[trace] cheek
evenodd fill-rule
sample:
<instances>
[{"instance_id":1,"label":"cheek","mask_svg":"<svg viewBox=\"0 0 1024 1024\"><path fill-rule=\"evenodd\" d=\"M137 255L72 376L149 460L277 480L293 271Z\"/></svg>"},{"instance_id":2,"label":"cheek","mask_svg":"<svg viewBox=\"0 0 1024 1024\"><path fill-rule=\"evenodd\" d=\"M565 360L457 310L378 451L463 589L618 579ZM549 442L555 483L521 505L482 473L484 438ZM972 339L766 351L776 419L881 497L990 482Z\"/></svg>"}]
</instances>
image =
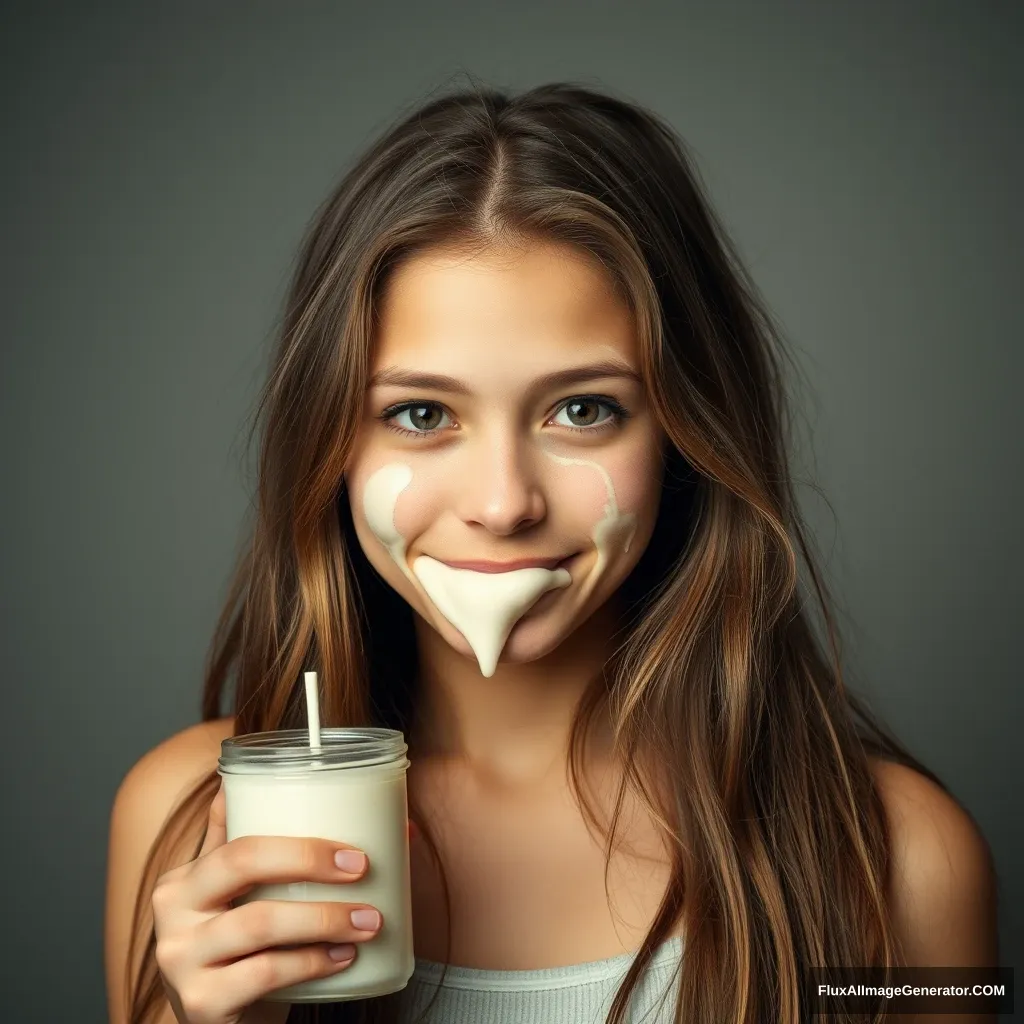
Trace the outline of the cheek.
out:
<instances>
[{"instance_id":1,"label":"cheek","mask_svg":"<svg viewBox=\"0 0 1024 1024\"><path fill-rule=\"evenodd\" d=\"M411 479L397 494L385 514L389 513L395 529L407 545L423 534L444 508L443 478L441 474L414 465L411 460L402 460L400 464L408 467L411 472ZM386 549L369 522L364 503L368 484L380 471L398 465L394 459L385 459L357 467L347 477L350 504L359 535L368 554L388 556Z\"/></svg>"},{"instance_id":2,"label":"cheek","mask_svg":"<svg viewBox=\"0 0 1024 1024\"><path fill-rule=\"evenodd\" d=\"M612 484L619 512L623 514L633 514L641 524L655 517L660 493L660 463L652 459L652 453L645 449L625 449L609 455L603 462Z\"/></svg>"},{"instance_id":3,"label":"cheek","mask_svg":"<svg viewBox=\"0 0 1024 1024\"><path fill-rule=\"evenodd\" d=\"M550 452L555 456L580 459L572 464L559 463L552 480L552 486L557 488L558 502L588 531L604 518L609 504L621 515L634 514L640 524L655 516L660 488L660 478L649 451L630 446L614 451L606 451L591 460L577 452Z\"/></svg>"},{"instance_id":4,"label":"cheek","mask_svg":"<svg viewBox=\"0 0 1024 1024\"><path fill-rule=\"evenodd\" d=\"M598 521L603 518L608 501L608 491L602 475L596 471L593 464L560 464L553 467L547 484L548 492L547 498L550 512L557 512L557 519L586 534L590 532Z\"/></svg>"},{"instance_id":5,"label":"cheek","mask_svg":"<svg viewBox=\"0 0 1024 1024\"><path fill-rule=\"evenodd\" d=\"M444 477L441 473L417 466L414 470L412 480L398 497L394 512L395 527L408 544L424 534L443 512L447 502Z\"/></svg>"}]
</instances>

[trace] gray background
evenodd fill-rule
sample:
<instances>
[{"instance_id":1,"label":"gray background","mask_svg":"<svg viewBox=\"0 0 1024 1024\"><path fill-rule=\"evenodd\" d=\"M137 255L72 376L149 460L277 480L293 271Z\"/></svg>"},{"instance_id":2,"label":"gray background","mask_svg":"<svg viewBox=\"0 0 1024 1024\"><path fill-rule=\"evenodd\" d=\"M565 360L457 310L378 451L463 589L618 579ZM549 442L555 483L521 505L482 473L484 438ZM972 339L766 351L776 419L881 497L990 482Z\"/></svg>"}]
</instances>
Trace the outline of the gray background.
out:
<instances>
[{"instance_id":1,"label":"gray background","mask_svg":"<svg viewBox=\"0 0 1024 1024\"><path fill-rule=\"evenodd\" d=\"M100 934L108 816L116 785L140 754L197 718L202 666L253 484L241 430L260 383L289 265L304 225L348 160L396 114L464 68L491 84L522 87L568 77L611 89L663 112L693 147L711 194L808 371L800 495L841 602L850 672L912 749L946 780L989 837L1000 869L1002 962L1013 966L1021 951L1021 815L1013 783L1018 781L1021 579L1021 240L1021 6L1009 2L682 3L589 3L446 3L368 6L305 3L7 5L2 35L4 221L2 425L2 634L8 710L4 756L4 1021L105 1020Z\"/></svg>"}]
</instances>

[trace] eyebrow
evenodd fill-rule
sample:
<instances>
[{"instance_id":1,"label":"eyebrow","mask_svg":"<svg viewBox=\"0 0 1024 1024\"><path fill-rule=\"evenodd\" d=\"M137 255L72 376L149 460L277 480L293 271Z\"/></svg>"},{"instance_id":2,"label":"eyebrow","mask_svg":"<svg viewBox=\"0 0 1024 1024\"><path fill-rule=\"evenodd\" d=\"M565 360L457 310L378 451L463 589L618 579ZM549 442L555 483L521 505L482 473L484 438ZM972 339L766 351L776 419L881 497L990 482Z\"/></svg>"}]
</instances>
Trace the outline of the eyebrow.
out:
<instances>
[{"instance_id":1,"label":"eyebrow","mask_svg":"<svg viewBox=\"0 0 1024 1024\"><path fill-rule=\"evenodd\" d=\"M532 388L537 391L550 390L594 379L619 378L630 380L642 386L643 381L640 375L627 365L616 361L605 361L557 371L538 378L532 383ZM369 387L395 386L426 389L466 396L473 394L467 384L451 376L405 369L398 367L388 367L373 375L369 382Z\"/></svg>"}]
</instances>

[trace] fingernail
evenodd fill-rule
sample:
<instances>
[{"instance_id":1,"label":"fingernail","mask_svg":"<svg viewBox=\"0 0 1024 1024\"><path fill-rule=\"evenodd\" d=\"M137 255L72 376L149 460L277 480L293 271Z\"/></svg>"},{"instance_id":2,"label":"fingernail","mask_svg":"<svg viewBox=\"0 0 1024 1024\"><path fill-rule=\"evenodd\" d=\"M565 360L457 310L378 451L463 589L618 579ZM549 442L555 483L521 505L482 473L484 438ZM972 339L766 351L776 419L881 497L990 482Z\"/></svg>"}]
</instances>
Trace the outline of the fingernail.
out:
<instances>
[{"instance_id":1,"label":"fingernail","mask_svg":"<svg viewBox=\"0 0 1024 1024\"><path fill-rule=\"evenodd\" d=\"M364 868L366 861L366 857L364 853L358 851L348 850L341 850L336 852L335 857L335 862L338 868L349 873L358 873Z\"/></svg>"},{"instance_id":2,"label":"fingernail","mask_svg":"<svg viewBox=\"0 0 1024 1024\"><path fill-rule=\"evenodd\" d=\"M375 930L379 927L381 919L379 912L374 909L360 909L352 912L350 916L351 922L354 927L360 930L371 931Z\"/></svg>"},{"instance_id":3,"label":"fingernail","mask_svg":"<svg viewBox=\"0 0 1024 1024\"><path fill-rule=\"evenodd\" d=\"M328 949L328 954L332 960L341 962L349 960L355 956L356 948L354 944L348 943L345 944L333 946Z\"/></svg>"}]
</instances>

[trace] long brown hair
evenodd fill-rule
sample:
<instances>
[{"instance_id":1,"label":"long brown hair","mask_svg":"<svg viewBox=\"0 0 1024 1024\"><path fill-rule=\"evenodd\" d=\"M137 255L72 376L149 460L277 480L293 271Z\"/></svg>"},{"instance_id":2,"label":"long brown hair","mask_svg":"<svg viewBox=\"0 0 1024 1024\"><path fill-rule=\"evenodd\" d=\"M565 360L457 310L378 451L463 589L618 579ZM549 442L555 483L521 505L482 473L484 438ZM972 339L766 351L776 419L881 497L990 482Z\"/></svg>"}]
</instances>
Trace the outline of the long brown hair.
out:
<instances>
[{"instance_id":1,"label":"long brown hair","mask_svg":"<svg viewBox=\"0 0 1024 1024\"><path fill-rule=\"evenodd\" d=\"M625 773L608 839L610 852L626 787L645 803L670 849L672 874L657 915L612 1004L608 1024L622 1024L632 991L655 950L681 923L686 943L678 980L678 1022L796 1022L807 1015L801 989L814 966L898 963L899 949L888 915L889 836L868 757L901 761L939 782L894 739L845 685L831 599L800 518L787 459L792 429L785 372L800 370L713 211L686 146L661 118L637 105L572 83L555 83L512 95L472 83L403 115L347 172L310 224L293 277L270 375L255 412L262 429L256 513L211 649L201 706L204 721L222 716L224 690L231 679L236 734L303 726L303 671L315 668L324 682L324 725L373 724L408 729L417 659L411 610L370 567L354 534L342 478L361 417L379 299L396 264L437 244L491 245L537 238L572 243L601 260L631 305L650 402L669 440L661 506L652 541L621 591L628 614L605 677L585 696L573 726L569 761L577 802L595 820L579 785L583 738L595 709L607 700ZM155 960L150 898L157 876L200 848L206 814L219 780L212 770L173 811L150 852L135 914L128 997L133 1024L154 1021L163 997ZM314 1007L294 1006L289 1020L393 1020L392 997Z\"/></svg>"}]
</instances>

